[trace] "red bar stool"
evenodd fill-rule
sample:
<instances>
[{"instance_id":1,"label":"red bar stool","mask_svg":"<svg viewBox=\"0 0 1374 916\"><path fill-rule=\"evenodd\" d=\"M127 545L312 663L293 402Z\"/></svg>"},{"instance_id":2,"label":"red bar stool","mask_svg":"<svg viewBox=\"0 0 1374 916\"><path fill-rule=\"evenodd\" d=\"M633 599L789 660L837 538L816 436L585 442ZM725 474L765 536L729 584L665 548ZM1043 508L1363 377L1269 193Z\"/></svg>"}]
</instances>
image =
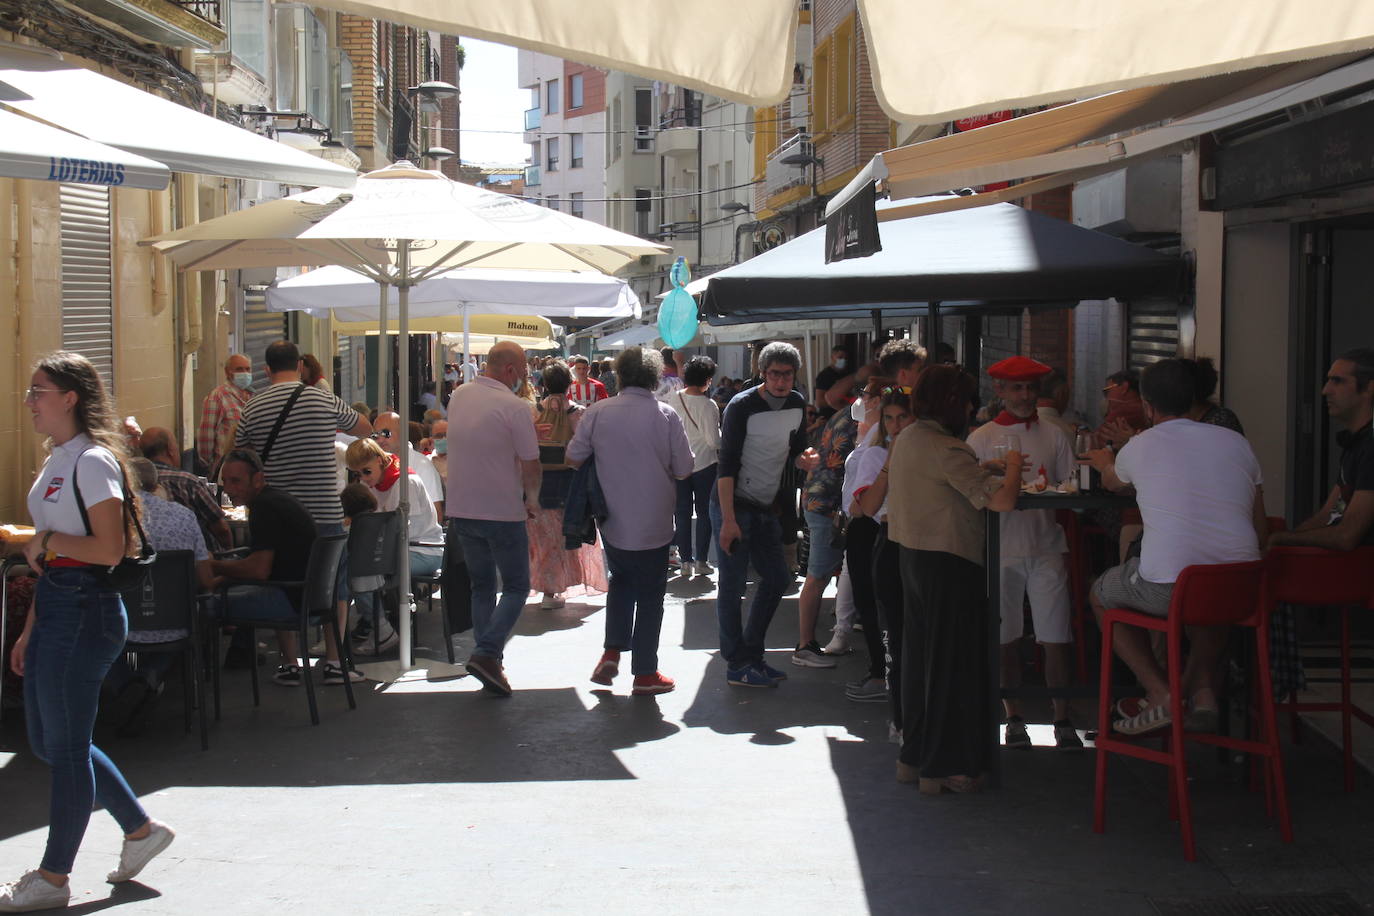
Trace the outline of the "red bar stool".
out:
<instances>
[{"instance_id":1,"label":"red bar stool","mask_svg":"<svg viewBox=\"0 0 1374 916\"><path fill-rule=\"evenodd\" d=\"M1339 702L1298 702L1294 693L1288 701L1276 705L1289 713L1295 741L1298 733L1298 712L1331 711L1341 712L1345 791L1349 792L1355 789L1355 768L1352 739L1352 717L1374 727L1374 714L1353 704L1351 696L1351 648L1350 607L1372 607L1374 601L1374 547L1360 547L1350 551L1333 551L1319 548L1281 546L1270 549L1267 556L1267 599L1269 611L1279 603L1298 605L1336 605L1341 607L1341 693Z\"/></svg>"},{"instance_id":2,"label":"red bar stool","mask_svg":"<svg viewBox=\"0 0 1374 916\"><path fill-rule=\"evenodd\" d=\"M1107 756L1114 752L1170 767L1170 813L1180 823L1185 859L1195 862L1196 852L1186 769L1186 741L1191 741L1239 750L1262 757L1266 764L1266 783L1273 788L1272 797L1276 799L1281 836L1285 842L1292 842L1292 830L1283 772L1269 663L1269 605L1261 600L1263 562L1185 567L1175 583L1167 619L1125 609L1110 609L1104 614L1093 829L1099 834L1105 831ZM1255 628L1256 663L1260 684L1260 741L1184 730L1182 641L1185 626L1237 625ZM1158 750L1129 739L1114 736L1111 731L1113 642L1115 627L1121 623L1166 633L1168 648L1167 671L1171 700L1171 728L1161 734L1165 746Z\"/></svg>"}]
</instances>

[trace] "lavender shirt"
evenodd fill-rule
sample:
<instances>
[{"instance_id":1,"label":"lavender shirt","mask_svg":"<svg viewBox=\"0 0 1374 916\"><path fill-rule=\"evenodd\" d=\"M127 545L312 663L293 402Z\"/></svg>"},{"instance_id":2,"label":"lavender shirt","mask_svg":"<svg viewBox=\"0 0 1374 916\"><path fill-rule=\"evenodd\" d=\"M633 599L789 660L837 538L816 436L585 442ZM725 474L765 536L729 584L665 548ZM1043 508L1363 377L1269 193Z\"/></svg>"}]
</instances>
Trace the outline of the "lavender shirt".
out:
<instances>
[{"instance_id":1,"label":"lavender shirt","mask_svg":"<svg viewBox=\"0 0 1374 916\"><path fill-rule=\"evenodd\" d=\"M444 509L448 516L468 519L521 522L526 520L523 488L518 460L536 460L539 452L530 405L499 382L485 375L458 387L451 397L448 409L448 483Z\"/></svg>"},{"instance_id":2,"label":"lavender shirt","mask_svg":"<svg viewBox=\"0 0 1374 916\"><path fill-rule=\"evenodd\" d=\"M600 532L608 546L623 550L646 550L660 548L670 543L674 532L673 518L676 500L676 479L691 476L694 458L681 419L671 407L657 400L651 391L630 386L612 398L599 401L585 411L567 451L569 461L580 463L595 454L597 476L606 498L609 515Z\"/></svg>"}]
</instances>

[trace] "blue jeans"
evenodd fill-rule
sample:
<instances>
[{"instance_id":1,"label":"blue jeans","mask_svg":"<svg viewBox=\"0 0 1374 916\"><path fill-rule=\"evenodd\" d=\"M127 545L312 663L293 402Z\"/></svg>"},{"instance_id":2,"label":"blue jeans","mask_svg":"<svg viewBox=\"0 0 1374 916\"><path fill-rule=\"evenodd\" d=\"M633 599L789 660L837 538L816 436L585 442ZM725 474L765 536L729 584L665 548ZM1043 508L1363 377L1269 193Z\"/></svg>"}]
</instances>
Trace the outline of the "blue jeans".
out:
<instances>
[{"instance_id":1,"label":"blue jeans","mask_svg":"<svg viewBox=\"0 0 1374 916\"><path fill-rule=\"evenodd\" d=\"M635 675L651 675L658 671L658 649L664 609L663 605L668 573L668 546L645 550L623 550L606 544L605 549L610 576L606 604L605 649L632 652L631 672Z\"/></svg>"},{"instance_id":2,"label":"blue jeans","mask_svg":"<svg viewBox=\"0 0 1374 916\"><path fill-rule=\"evenodd\" d=\"M450 520L459 538L471 585L473 631L476 641L474 654L499 659L503 657L504 646L517 622L530 591L528 537L525 521L515 522L454 518ZM503 589L498 603L496 596L498 569Z\"/></svg>"},{"instance_id":3,"label":"blue jeans","mask_svg":"<svg viewBox=\"0 0 1374 916\"><path fill-rule=\"evenodd\" d=\"M124 650L128 621L118 592L98 590L91 573L78 569L60 568L47 571L38 582L35 597L36 618L25 655L24 699L29 742L35 755L50 766L52 777L49 836L40 867L59 874L69 874L96 801L114 817L124 834L136 831L149 819L117 767L91 741L101 683L115 658Z\"/></svg>"},{"instance_id":4,"label":"blue jeans","mask_svg":"<svg viewBox=\"0 0 1374 916\"><path fill-rule=\"evenodd\" d=\"M713 464L696 472L686 479L677 481L677 500L675 512L675 535L674 542L679 549L679 556L682 562L700 561L705 563L709 556L712 527L709 512L711 495L715 488L717 465ZM696 517L694 533L692 523L694 508ZM695 552L693 538L695 532Z\"/></svg>"},{"instance_id":5,"label":"blue jeans","mask_svg":"<svg viewBox=\"0 0 1374 916\"><path fill-rule=\"evenodd\" d=\"M731 554L720 549L717 607L721 653L731 670L763 662L766 633L789 581L789 577L783 555L779 517L772 512L736 504L735 517L741 532L740 542ZM741 626L741 607L747 584L747 573L751 560L760 578L746 620ZM714 535L718 539L724 521L718 499L712 498L710 509Z\"/></svg>"},{"instance_id":6,"label":"blue jeans","mask_svg":"<svg viewBox=\"0 0 1374 916\"><path fill-rule=\"evenodd\" d=\"M294 620L300 612L282 589L274 586L244 585L233 585L228 588L228 611L219 608L219 599L217 594L214 605L222 616L252 620L275 621Z\"/></svg>"},{"instance_id":7,"label":"blue jeans","mask_svg":"<svg viewBox=\"0 0 1374 916\"><path fill-rule=\"evenodd\" d=\"M442 555L432 555L413 550L408 550L409 562L410 577L433 575L442 569ZM371 622L375 592L365 592L353 596L353 603L359 618Z\"/></svg>"}]
</instances>

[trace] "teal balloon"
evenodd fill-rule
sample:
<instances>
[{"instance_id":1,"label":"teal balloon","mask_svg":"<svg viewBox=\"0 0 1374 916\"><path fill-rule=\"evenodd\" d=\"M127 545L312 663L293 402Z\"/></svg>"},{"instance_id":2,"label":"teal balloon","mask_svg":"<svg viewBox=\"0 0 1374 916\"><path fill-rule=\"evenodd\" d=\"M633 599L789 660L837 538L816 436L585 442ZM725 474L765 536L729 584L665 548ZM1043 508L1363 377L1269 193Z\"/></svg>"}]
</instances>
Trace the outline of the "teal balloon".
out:
<instances>
[{"instance_id":1,"label":"teal balloon","mask_svg":"<svg viewBox=\"0 0 1374 916\"><path fill-rule=\"evenodd\" d=\"M675 287L685 287L691 280L690 270L684 256L678 256L670 269L670 280Z\"/></svg>"},{"instance_id":2,"label":"teal balloon","mask_svg":"<svg viewBox=\"0 0 1374 916\"><path fill-rule=\"evenodd\" d=\"M659 335L668 347L676 348L685 346L696 336L698 329L698 307L692 296L679 287L672 290L666 295L658 311L658 323Z\"/></svg>"}]
</instances>

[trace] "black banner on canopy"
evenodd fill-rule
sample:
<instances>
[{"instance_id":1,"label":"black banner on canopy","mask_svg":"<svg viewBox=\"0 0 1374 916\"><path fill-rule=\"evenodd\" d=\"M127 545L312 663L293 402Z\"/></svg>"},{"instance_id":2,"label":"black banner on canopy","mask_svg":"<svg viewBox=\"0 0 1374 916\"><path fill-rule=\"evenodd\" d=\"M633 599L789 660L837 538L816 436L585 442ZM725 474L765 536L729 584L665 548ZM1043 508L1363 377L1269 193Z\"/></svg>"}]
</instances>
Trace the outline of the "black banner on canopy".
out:
<instances>
[{"instance_id":1,"label":"black banner on canopy","mask_svg":"<svg viewBox=\"0 0 1374 916\"><path fill-rule=\"evenodd\" d=\"M870 182L841 206L838 211L826 219L825 244L825 262L829 263L840 260L866 257L882 250L876 214L876 183Z\"/></svg>"}]
</instances>

